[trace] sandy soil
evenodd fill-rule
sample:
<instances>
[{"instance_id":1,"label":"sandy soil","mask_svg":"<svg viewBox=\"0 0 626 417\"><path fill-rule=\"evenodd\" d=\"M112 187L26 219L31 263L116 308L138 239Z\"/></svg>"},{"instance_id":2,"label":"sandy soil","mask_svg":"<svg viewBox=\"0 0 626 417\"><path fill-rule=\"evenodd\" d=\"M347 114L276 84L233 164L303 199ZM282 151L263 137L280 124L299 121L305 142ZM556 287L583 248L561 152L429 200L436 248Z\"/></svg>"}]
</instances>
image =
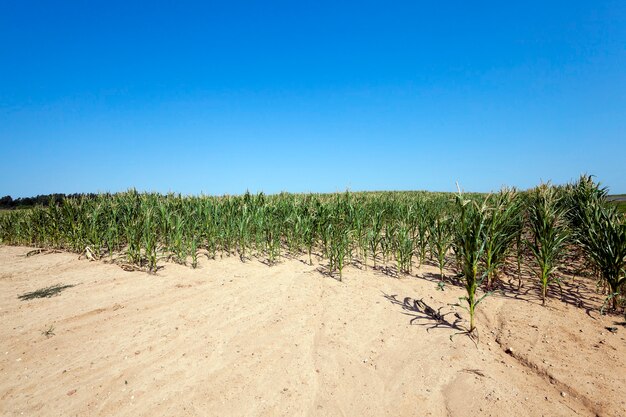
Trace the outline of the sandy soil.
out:
<instances>
[{"instance_id":1,"label":"sandy soil","mask_svg":"<svg viewBox=\"0 0 626 417\"><path fill-rule=\"evenodd\" d=\"M343 283L330 278L295 258L270 267L254 259L242 264L237 257L202 262L197 270L170 263L155 276L140 272L126 272L114 265L77 259L75 254L59 253L24 257L29 248L1 247L0 252L0 416L94 416L105 415L130 416L442 416L478 415L509 416L619 416L626 410L626 330L620 317L598 315L599 297L593 293L594 284L578 278L564 287L565 302L556 295L542 308L535 289L527 282L520 293L510 291L487 298L476 316L481 336L478 345L465 335L450 336L460 331L423 314L427 306L467 318L466 311L447 305L456 302L462 291L450 285L438 292L432 267L421 268L415 276L391 277L379 271L346 268ZM20 301L18 295L57 283L75 285L55 297ZM574 292L585 293L582 306L573 299ZM457 317L449 313L444 319L453 324ZM615 335L604 327L618 326ZM52 326L52 334L43 334Z\"/></svg>"}]
</instances>

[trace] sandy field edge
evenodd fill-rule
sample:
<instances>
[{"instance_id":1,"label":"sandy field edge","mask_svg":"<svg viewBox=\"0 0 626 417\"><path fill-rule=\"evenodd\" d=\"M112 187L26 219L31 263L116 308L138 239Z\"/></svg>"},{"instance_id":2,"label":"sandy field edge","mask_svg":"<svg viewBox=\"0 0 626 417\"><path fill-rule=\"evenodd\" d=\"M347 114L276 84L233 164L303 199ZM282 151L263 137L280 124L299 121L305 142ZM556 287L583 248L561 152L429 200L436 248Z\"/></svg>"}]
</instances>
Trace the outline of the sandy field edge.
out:
<instances>
[{"instance_id":1,"label":"sandy field edge","mask_svg":"<svg viewBox=\"0 0 626 417\"><path fill-rule=\"evenodd\" d=\"M30 248L0 246L0 416L297 416L459 416L471 413L489 416L620 416L626 409L626 329L620 316L600 316L601 297L595 293L595 283L583 278L566 279L562 296L557 290L543 308L536 288L528 281L519 292L509 285L480 304L477 318L480 340L478 344L460 333L468 314L452 305L463 294L462 289L447 284L444 291L437 290L436 268L426 265L409 276L393 277L371 269L346 268L342 283L320 273L320 265L308 266L303 258L286 259L271 268L254 259L243 263L236 257L201 261L198 269L168 263L157 275L124 271L115 265L78 259L76 254L58 253L24 257ZM73 285L54 297L21 301L17 295L55 284ZM439 321L433 311L445 315ZM618 327L614 334L605 327Z\"/></svg>"}]
</instances>

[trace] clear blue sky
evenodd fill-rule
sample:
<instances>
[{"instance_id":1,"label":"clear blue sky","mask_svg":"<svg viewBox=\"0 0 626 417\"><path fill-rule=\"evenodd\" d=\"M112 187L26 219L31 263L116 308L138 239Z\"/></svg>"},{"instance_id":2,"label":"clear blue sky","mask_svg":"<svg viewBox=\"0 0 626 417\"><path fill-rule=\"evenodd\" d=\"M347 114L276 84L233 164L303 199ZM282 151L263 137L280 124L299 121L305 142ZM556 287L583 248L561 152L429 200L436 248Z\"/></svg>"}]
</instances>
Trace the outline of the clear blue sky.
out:
<instances>
[{"instance_id":1,"label":"clear blue sky","mask_svg":"<svg viewBox=\"0 0 626 417\"><path fill-rule=\"evenodd\" d=\"M252 192L409 189L454 190L456 180L468 191L491 191L505 184L526 188L546 179L561 184L587 171L615 192L626 192L626 1L558 1L492 2L386 1L182 2L51 1L41 2L0 0L0 195L25 196L56 192L120 191L132 187L143 190L214 194Z\"/></svg>"}]
</instances>

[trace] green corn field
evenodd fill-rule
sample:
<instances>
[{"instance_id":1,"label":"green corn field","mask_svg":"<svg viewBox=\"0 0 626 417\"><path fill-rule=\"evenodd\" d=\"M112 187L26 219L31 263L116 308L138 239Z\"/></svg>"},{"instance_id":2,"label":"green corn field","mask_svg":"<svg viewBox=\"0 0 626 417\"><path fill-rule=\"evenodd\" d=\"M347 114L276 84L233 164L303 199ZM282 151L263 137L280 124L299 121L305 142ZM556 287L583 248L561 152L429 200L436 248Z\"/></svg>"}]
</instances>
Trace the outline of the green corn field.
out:
<instances>
[{"instance_id":1,"label":"green corn field","mask_svg":"<svg viewBox=\"0 0 626 417\"><path fill-rule=\"evenodd\" d=\"M0 243L70 251L95 259L118 263L124 267L156 273L165 262L176 262L196 269L200 257L212 259L236 255L244 262L256 258L271 266L286 256L305 256L308 263L319 262L330 275L341 281L347 264L365 268L393 264L397 274L411 274L426 261L437 267L442 281L446 278L443 268L456 270L456 283L466 288L467 294L463 299L471 317L470 330L474 329L474 309L504 275L507 264L515 266L521 280L522 263L535 272L544 300L551 284L560 280L559 268L566 254L582 254L581 262L604 283L613 308L622 306L626 264L626 222L615 206L606 201L606 191L589 176L583 176L576 182L563 186L545 184L524 192L506 189L494 194L411 192L349 192L333 194L249 194L221 197L129 192L81 196L56 200L27 209L0 211Z\"/></svg>"}]
</instances>

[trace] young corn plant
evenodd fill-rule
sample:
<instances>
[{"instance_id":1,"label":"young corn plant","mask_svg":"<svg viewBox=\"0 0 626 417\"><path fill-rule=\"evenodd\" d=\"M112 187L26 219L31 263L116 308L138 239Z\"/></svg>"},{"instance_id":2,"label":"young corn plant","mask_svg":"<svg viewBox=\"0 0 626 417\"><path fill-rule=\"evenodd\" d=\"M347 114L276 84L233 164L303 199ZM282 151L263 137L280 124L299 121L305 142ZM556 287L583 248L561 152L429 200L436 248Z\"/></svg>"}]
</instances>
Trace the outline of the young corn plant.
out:
<instances>
[{"instance_id":1,"label":"young corn plant","mask_svg":"<svg viewBox=\"0 0 626 417\"><path fill-rule=\"evenodd\" d=\"M367 233L367 237L369 246L373 259L374 269L377 265L377 256L382 245L383 236L382 231L384 225L383 221L384 211L380 210L381 211L375 211L370 217L371 227Z\"/></svg>"},{"instance_id":2,"label":"young corn plant","mask_svg":"<svg viewBox=\"0 0 626 417\"><path fill-rule=\"evenodd\" d=\"M335 270L339 272L339 281L342 281L343 277L343 270L346 259L348 256L350 248L349 233L342 228L336 225L331 224L329 225L331 237L329 258L330 264L330 268L331 275Z\"/></svg>"},{"instance_id":3,"label":"young corn plant","mask_svg":"<svg viewBox=\"0 0 626 417\"><path fill-rule=\"evenodd\" d=\"M367 269L368 244L368 240L365 208L361 205L356 208L355 214L353 234L356 240L356 246L359 252L365 269Z\"/></svg>"},{"instance_id":4,"label":"young corn plant","mask_svg":"<svg viewBox=\"0 0 626 417\"><path fill-rule=\"evenodd\" d=\"M268 210L263 221L263 227L268 257L268 264L273 265L277 262L280 255L281 236L277 221L277 220L274 216L274 210Z\"/></svg>"},{"instance_id":5,"label":"young corn plant","mask_svg":"<svg viewBox=\"0 0 626 417\"><path fill-rule=\"evenodd\" d=\"M127 243L126 254L128 262L137 265L141 265L141 247L144 230L142 220L137 216L133 216L132 214L126 213L126 217L123 224L126 242Z\"/></svg>"},{"instance_id":6,"label":"young corn plant","mask_svg":"<svg viewBox=\"0 0 626 417\"><path fill-rule=\"evenodd\" d=\"M297 255L300 251L302 235L302 224L303 220L299 213L292 211L288 217L285 221L287 235L286 239L288 252L293 255Z\"/></svg>"},{"instance_id":7,"label":"young corn plant","mask_svg":"<svg viewBox=\"0 0 626 417\"><path fill-rule=\"evenodd\" d=\"M396 248L396 259L399 272L408 273L412 272L412 260L414 252L414 243L409 228L403 225L398 228L395 238Z\"/></svg>"},{"instance_id":8,"label":"young corn plant","mask_svg":"<svg viewBox=\"0 0 626 417\"><path fill-rule=\"evenodd\" d=\"M191 257L191 268L196 269L198 265L198 256L200 252L199 244L200 242L200 237L198 233L193 233L189 238L188 247L189 245L189 253Z\"/></svg>"},{"instance_id":9,"label":"young corn plant","mask_svg":"<svg viewBox=\"0 0 626 417\"><path fill-rule=\"evenodd\" d=\"M184 218L182 214L180 215L175 215L172 224L173 228L172 232L172 236L170 240L172 242L172 246L171 251L174 257L174 261L183 265L187 264L186 263L187 253L187 248L185 244L185 229L186 223Z\"/></svg>"},{"instance_id":10,"label":"young corn plant","mask_svg":"<svg viewBox=\"0 0 626 417\"><path fill-rule=\"evenodd\" d=\"M217 227L215 224L213 219L208 219L205 223L204 233L205 241L205 246L208 252L208 257L213 260L216 259L218 246L217 233Z\"/></svg>"},{"instance_id":11,"label":"young corn plant","mask_svg":"<svg viewBox=\"0 0 626 417\"><path fill-rule=\"evenodd\" d=\"M391 253L392 253L396 245L395 242L395 238L397 227L397 225L393 224L385 224L385 231L382 239L381 240L381 251L384 264L389 261Z\"/></svg>"},{"instance_id":12,"label":"young corn plant","mask_svg":"<svg viewBox=\"0 0 626 417\"><path fill-rule=\"evenodd\" d=\"M113 260L114 253L119 250L121 245L120 238L119 224L120 220L118 214L118 207L115 203L110 206L110 216L107 220L105 227L105 239L107 247L108 254L111 261Z\"/></svg>"},{"instance_id":13,"label":"young corn plant","mask_svg":"<svg viewBox=\"0 0 626 417\"><path fill-rule=\"evenodd\" d=\"M626 282L626 217L618 213L615 207L608 206L603 202L599 200L590 206L588 210L580 213L578 220L580 227L580 231L577 235L577 240L583 249L586 255L600 273L601 278L605 281L609 288L608 302L610 299L612 309L616 311L618 298Z\"/></svg>"},{"instance_id":14,"label":"young corn plant","mask_svg":"<svg viewBox=\"0 0 626 417\"><path fill-rule=\"evenodd\" d=\"M89 251L96 259L100 259L103 244L104 232L101 226L103 216L102 215L102 209L100 205L97 205L92 208L88 214L87 231L86 230L87 240L87 246L82 250Z\"/></svg>"},{"instance_id":15,"label":"young corn plant","mask_svg":"<svg viewBox=\"0 0 626 417\"><path fill-rule=\"evenodd\" d=\"M483 260L487 276L487 288L491 289L499 271L505 262L508 253L513 244L521 226L519 219L519 215L521 207L516 191L505 189L497 194L489 197L490 206L486 216L485 227L486 242Z\"/></svg>"},{"instance_id":16,"label":"young corn plant","mask_svg":"<svg viewBox=\"0 0 626 417\"><path fill-rule=\"evenodd\" d=\"M563 203L567 208L567 216L569 219L573 230L577 232L583 231L583 226L582 222L588 210L593 210L598 204L602 204L608 195L608 189L595 182L592 176L588 175L581 175L575 183L565 187L563 199Z\"/></svg>"},{"instance_id":17,"label":"young corn plant","mask_svg":"<svg viewBox=\"0 0 626 417\"><path fill-rule=\"evenodd\" d=\"M522 264L524 253L525 246L523 237L524 231L524 218L521 212L518 219L519 223L519 227L516 233L514 241L515 241L515 256L516 268L518 283L517 289L519 290L522 286Z\"/></svg>"},{"instance_id":18,"label":"young corn plant","mask_svg":"<svg viewBox=\"0 0 626 417\"><path fill-rule=\"evenodd\" d=\"M441 215L437 215L434 220L429 232L430 238L431 252L437 263L440 273L440 281L444 283L444 269L448 263L447 255L451 248L454 238L454 225L451 217Z\"/></svg>"},{"instance_id":19,"label":"young corn plant","mask_svg":"<svg viewBox=\"0 0 626 417\"><path fill-rule=\"evenodd\" d=\"M252 215L251 222L251 226L254 237L254 241L255 257L262 257L265 252L265 240L263 224L263 213L264 207L260 206L256 207Z\"/></svg>"},{"instance_id":20,"label":"young corn plant","mask_svg":"<svg viewBox=\"0 0 626 417\"><path fill-rule=\"evenodd\" d=\"M82 215L78 201L72 200L63 200L62 204L63 216L65 222L64 227L66 234L66 240L70 250L77 253L81 253L85 247L85 240L83 224L85 220ZM35 237L33 235L31 231L34 225L32 222L29 222L26 229L29 242L30 245L34 244Z\"/></svg>"},{"instance_id":21,"label":"young corn plant","mask_svg":"<svg viewBox=\"0 0 626 417\"><path fill-rule=\"evenodd\" d=\"M148 271L152 273L157 273L157 246L156 223L153 214L149 210L145 216L145 220L143 224L143 234L142 239L147 263Z\"/></svg>"},{"instance_id":22,"label":"young corn plant","mask_svg":"<svg viewBox=\"0 0 626 417\"><path fill-rule=\"evenodd\" d=\"M526 243L532 254L535 265L535 271L541 285L542 304L545 305L548 288L553 282L560 283L556 273L566 249L570 235L567 225L565 208L560 202L555 188L547 184L543 184L532 191L530 200L529 213L530 239Z\"/></svg>"},{"instance_id":23,"label":"young corn plant","mask_svg":"<svg viewBox=\"0 0 626 417\"><path fill-rule=\"evenodd\" d=\"M416 239L417 253L419 265L421 267L426 257L429 244L430 234L430 230L432 223L432 216L429 211L428 204L420 199L416 207L416 213L415 217L416 223Z\"/></svg>"},{"instance_id":24,"label":"young corn plant","mask_svg":"<svg viewBox=\"0 0 626 417\"><path fill-rule=\"evenodd\" d=\"M481 260L484 253L486 242L485 230L487 213L487 208L484 203L479 203L465 198L459 190L456 200L461 215L456 223L453 245L459 264L459 268L463 278L467 295L458 299L467 303L467 307L463 306L470 314L470 326L467 333L471 334L476 330L475 321L475 310L482 300L491 293L485 293L482 297L477 298L476 291L487 275L481 271Z\"/></svg>"},{"instance_id":25,"label":"young corn plant","mask_svg":"<svg viewBox=\"0 0 626 417\"><path fill-rule=\"evenodd\" d=\"M313 265L312 260L312 254L313 248L315 244L315 222L313 217L308 216L304 216L301 231L302 235L302 239L308 253L308 257L309 265Z\"/></svg>"},{"instance_id":26,"label":"young corn plant","mask_svg":"<svg viewBox=\"0 0 626 417\"><path fill-rule=\"evenodd\" d=\"M238 237L240 258L243 263L246 259L246 248L247 244L250 239L250 223L251 219L248 213L247 207L243 206L243 211L237 221L237 233Z\"/></svg>"}]
</instances>

